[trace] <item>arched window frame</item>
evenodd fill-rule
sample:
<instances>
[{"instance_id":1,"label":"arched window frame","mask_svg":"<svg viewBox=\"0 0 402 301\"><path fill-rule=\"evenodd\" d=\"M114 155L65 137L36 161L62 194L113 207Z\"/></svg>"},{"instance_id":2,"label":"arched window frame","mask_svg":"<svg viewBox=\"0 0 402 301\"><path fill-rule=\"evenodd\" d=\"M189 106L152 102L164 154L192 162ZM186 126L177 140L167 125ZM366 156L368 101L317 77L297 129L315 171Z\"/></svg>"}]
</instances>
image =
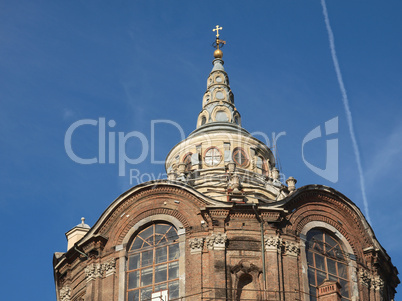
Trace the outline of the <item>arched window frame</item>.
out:
<instances>
[{"instance_id":1,"label":"arched window frame","mask_svg":"<svg viewBox=\"0 0 402 301\"><path fill-rule=\"evenodd\" d=\"M303 275L303 280L302 284L305 292L309 293L308 268L307 259L306 244L306 240L307 234L310 230L315 229L320 229L325 231L329 233L333 236L337 238L338 242L342 245L343 251L349 254L354 254L353 250L351 246L345 237L334 227L326 223L319 221L314 221L306 224L300 234L301 243L301 260ZM353 279L357 279L357 265L356 261L351 259L352 258L347 258L348 271L348 277L350 285L350 294L351 300L355 300L359 297L358 288L358 283ZM305 294L304 301L310 301L310 296L307 294Z\"/></svg>"},{"instance_id":2,"label":"arched window frame","mask_svg":"<svg viewBox=\"0 0 402 301\"><path fill-rule=\"evenodd\" d=\"M168 223L172 224L177 230L179 238L179 248L180 252L179 265L179 296L185 296L185 229L182 223L176 218L172 216L163 214L156 214L143 219L134 225L129 231L124 238L122 244L115 246L116 251L120 251L119 258L119 286L118 301L126 301L127 285L127 274L126 269L129 250L131 244L137 233L147 226L157 222Z\"/></svg>"},{"instance_id":3,"label":"arched window frame","mask_svg":"<svg viewBox=\"0 0 402 301\"><path fill-rule=\"evenodd\" d=\"M187 153L183 156L182 163L185 163L186 165L186 169L184 170L188 171L191 171L192 167L192 163L191 158L193 154L192 152L189 152Z\"/></svg>"},{"instance_id":4,"label":"arched window frame","mask_svg":"<svg viewBox=\"0 0 402 301\"><path fill-rule=\"evenodd\" d=\"M258 173L263 174L261 175L267 176L268 174L268 170L267 163L263 156L262 155L258 155L257 158L256 167L258 171Z\"/></svg>"}]
</instances>

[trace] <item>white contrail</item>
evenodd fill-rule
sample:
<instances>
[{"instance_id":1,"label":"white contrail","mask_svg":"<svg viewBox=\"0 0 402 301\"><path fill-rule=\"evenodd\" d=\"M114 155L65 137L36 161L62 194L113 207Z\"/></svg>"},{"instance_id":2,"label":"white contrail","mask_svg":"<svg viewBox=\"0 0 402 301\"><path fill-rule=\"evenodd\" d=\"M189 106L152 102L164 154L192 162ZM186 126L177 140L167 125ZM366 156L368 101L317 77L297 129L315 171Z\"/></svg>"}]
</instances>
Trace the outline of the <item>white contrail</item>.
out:
<instances>
[{"instance_id":1,"label":"white contrail","mask_svg":"<svg viewBox=\"0 0 402 301\"><path fill-rule=\"evenodd\" d=\"M352 114L349 107L349 103L346 90L343 81L336 53L333 33L330 24L326 5L325 0L321 0L326 27L328 34L331 53L337 78L342 95L342 99L347 119L349 130L356 159L360 180L361 193L362 193L365 214L368 221L371 225L369 214L368 203L366 195L365 182L361 163L360 154L354 131L353 125Z\"/></svg>"}]
</instances>

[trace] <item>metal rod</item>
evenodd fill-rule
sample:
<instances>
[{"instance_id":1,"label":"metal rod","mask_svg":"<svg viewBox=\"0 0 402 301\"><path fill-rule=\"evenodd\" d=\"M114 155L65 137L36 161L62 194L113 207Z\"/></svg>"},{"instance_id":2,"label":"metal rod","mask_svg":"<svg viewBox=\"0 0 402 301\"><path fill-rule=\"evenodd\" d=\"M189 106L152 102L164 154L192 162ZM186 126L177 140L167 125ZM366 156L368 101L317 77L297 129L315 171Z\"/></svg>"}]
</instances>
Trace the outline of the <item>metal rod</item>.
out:
<instances>
[{"instance_id":1,"label":"metal rod","mask_svg":"<svg viewBox=\"0 0 402 301\"><path fill-rule=\"evenodd\" d=\"M258 212L257 207L256 209L257 205L255 204L253 205L253 209L260 224L261 230L261 249L262 255L261 253L262 258L263 274L264 283L263 281L264 288L264 292L265 291L267 287L266 284L266 274L265 259L265 255L264 236L264 230L263 221Z\"/></svg>"}]
</instances>

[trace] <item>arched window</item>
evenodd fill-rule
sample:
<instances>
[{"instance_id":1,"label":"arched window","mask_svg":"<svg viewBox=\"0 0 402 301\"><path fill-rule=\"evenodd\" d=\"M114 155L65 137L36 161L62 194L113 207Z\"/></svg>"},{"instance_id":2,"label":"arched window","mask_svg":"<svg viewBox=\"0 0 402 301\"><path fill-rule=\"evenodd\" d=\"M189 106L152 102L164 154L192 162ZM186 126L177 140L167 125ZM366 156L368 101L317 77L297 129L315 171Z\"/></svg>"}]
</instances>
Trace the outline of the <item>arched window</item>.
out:
<instances>
[{"instance_id":1,"label":"arched window","mask_svg":"<svg viewBox=\"0 0 402 301\"><path fill-rule=\"evenodd\" d=\"M256 166L259 171L262 175L267 175L268 171L267 173L267 165L263 157L259 156L258 155L257 160Z\"/></svg>"},{"instance_id":2,"label":"arched window","mask_svg":"<svg viewBox=\"0 0 402 301\"><path fill-rule=\"evenodd\" d=\"M169 291L169 299L179 298L179 259L180 255L177 230L174 226L168 223L159 222L150 225L139 232L134 239L128 252L127 273L127 301L138 301L151 300L152 293L167 290Z\"/></svg>"},{"instance_id":3,"label":"arched window","mask_svg":"<svg viewBox=\"0 0 402 301\"><path fill-rule=\"evenodd\" d=\"M307 234L307 241L306 246L308 269L308 276L311 301L317 301L317 292L316 288L327 279L339 282L341 286L341 290L342 300L350 300L350 287L348 274L347 253L344 252L339 242L334 236L323 230L319 229L312 229Z\"/></svg>"},{"instance_id":4,"label":"arched window","mask_svg":"<svg viewBox=\"0 0 402 301\"><path fill-rule=\"evenodd\" d=\"M190 153L192 152L188 153L183 157L183 161L182 162L186 164L186 168L185 169L186 171L190 171L192 167L192 162L191 157L192 159L192 153Z\"/></svg>"}]
</instances>

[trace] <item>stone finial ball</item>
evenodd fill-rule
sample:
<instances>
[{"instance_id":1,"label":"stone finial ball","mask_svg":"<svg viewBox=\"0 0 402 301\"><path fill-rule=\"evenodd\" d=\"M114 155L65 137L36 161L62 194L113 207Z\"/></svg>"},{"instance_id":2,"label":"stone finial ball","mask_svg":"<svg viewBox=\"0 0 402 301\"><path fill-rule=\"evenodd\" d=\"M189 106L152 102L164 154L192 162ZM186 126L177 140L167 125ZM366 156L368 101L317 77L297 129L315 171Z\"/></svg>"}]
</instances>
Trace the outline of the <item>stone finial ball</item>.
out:
<instances>
[{"instance_id":1,"label":"stone finial ball","mask_svg":"<svg viewBox=\"0 0 402 301\"><path fill-rule=\"evenodd\" d=\"M214 57L217 58L221 58L223 57L223 53L220 49L216 49L214 52Z\"/></svg>"}]
</instances>

